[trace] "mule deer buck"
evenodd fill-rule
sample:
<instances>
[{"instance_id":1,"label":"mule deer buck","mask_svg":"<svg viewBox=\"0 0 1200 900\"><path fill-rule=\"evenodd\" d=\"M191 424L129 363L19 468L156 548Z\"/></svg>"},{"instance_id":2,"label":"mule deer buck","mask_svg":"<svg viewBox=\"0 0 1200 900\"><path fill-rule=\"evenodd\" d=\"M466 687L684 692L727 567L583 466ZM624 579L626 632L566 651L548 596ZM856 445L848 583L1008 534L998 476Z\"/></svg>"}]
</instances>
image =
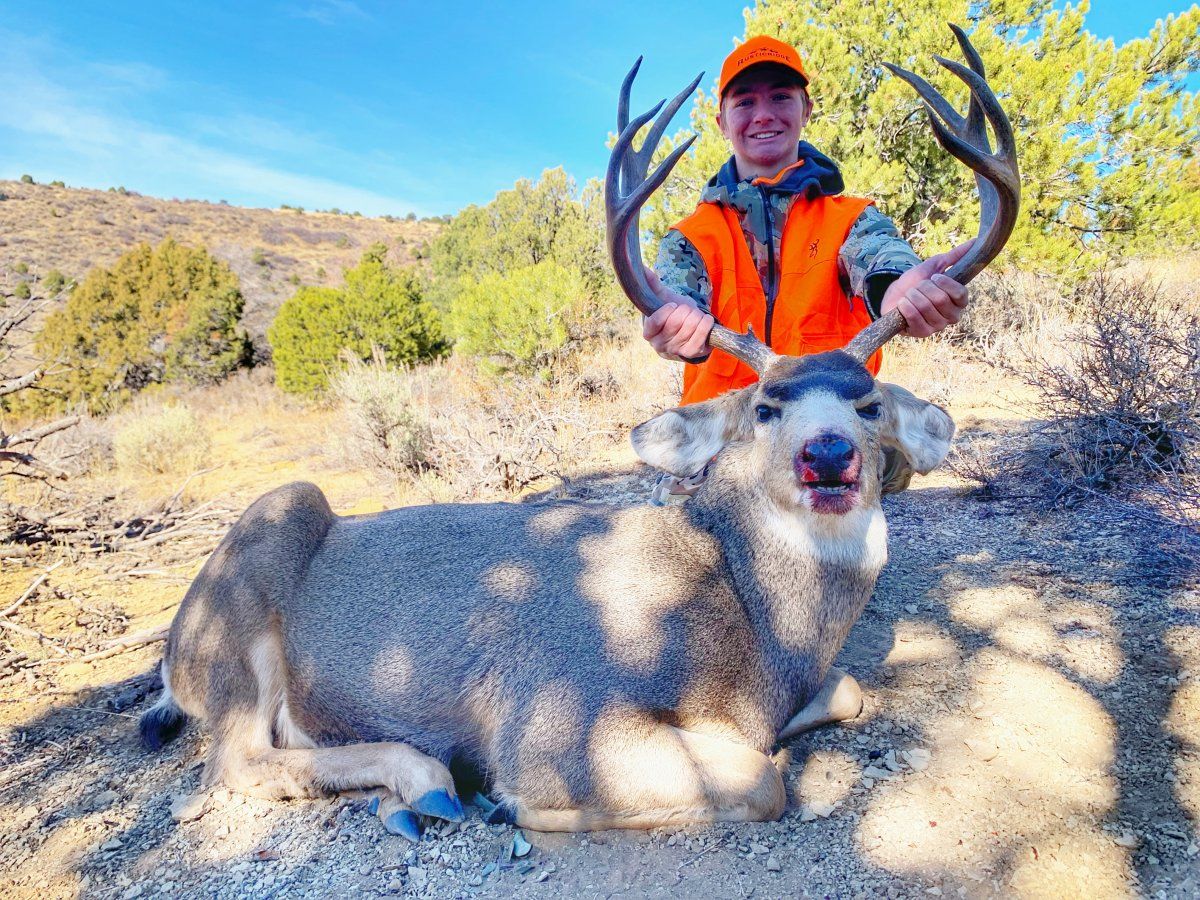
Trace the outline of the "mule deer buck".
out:
<instances>
[{"instance_id":1,"label":"mule deer buck","mask_svg":"<svg viewBox=\"0 0 1200 900\"><path fill-rule=\"evenodd\" d=\"M760 382L704 403L668 410L634 429L632 443L644 462L683 476L715 457L708 479L686 506L613 507L575 503L436 505L339 518L313 484L289 484L258 499L226 536L191 586L171 627L162 667L164 694L140 723L151 748L174 736L187 715L205 720L212 734L203 783L276 799L352 789L376 790L375 807L389 831L418 839L426 815L457 821L464 816L448 766L456 758L482 771L500 803L492 817L540 830L585 830L779 818L786 805L785 784L771 755L782 739L817 725L857 716L862 705L856 681L830 666L870 595L886 556L886 528L880 504L880 448L897 448L921 474L939 465L948 450L954 424L942 410L867 374L863 361L905 326L894 313L865 328L845 349L802 358L778 356L752 336L714 327L710 342L756 369ZM980 237L949 274L965 284L995 258L1012 230L1020 192L1011 128L964 33L955 30L970 67L939 60L968 84L973 98L965 119L918 76L893 68L924 97L940 144L977 172L982 207ZM638 249L638 210L689 146L679 147L647 178L654 146L695 83L666 106L637 153L630 144L661 106L629 122L628 101L636 65L622 84L618 116L621 131L607 173L609 243L619 281L638 309L650 314L660 303L646 284ZM985 118L995 131L999 152L989 151Z\"/></svg>"}]
</instances>

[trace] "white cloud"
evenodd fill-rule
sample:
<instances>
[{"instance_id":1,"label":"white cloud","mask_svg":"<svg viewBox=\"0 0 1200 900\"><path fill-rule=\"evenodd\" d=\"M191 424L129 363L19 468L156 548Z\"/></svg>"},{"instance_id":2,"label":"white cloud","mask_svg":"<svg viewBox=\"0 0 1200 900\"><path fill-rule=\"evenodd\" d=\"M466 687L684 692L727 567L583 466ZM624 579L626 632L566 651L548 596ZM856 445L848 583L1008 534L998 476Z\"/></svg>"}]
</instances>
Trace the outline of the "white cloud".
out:
<instances>
[{"instance_id":1,"label":"white cloud","mask_svg":"<svg viewBox=\"0 0 1200 900\"><path fill-rule=\"evenodd\" d=\"M28 39L17 43L0 32L0 84L0 144L4 144L0 164L14 168L0 174L14 178L17 171L41 171L43 178L60 178L73 184L100 187L122 184L143 192L271 206L287 203L313 208L337 207L372 214L436 213L408 200L323 177L295 172L263 161L273 150L315 159L337 158L349 171L378 170L378 163L369 157L359 159L319 139L255 115L234 113L227 117L194 117L190 134L179 134L126 112L117 98L163 90L169 80L164 72L136 63L76 64L78 83L67 83L63 67L53 65L54 49ZM392 169L392 182L411 177Z\"/></svg>"},{"instance_id":2,"label":"white cloud","mask_svg":"<svg viewBox=\"0 0 1200 900\"><path fill-rule=\"evenodd\" d=\"M365 19L369 18L359 5L351 0L314 0L304 4L298 4L287 7L287 11L294 17L310 19L324 25L334 25L349 19Z\"/></svg>"}]
</instances>

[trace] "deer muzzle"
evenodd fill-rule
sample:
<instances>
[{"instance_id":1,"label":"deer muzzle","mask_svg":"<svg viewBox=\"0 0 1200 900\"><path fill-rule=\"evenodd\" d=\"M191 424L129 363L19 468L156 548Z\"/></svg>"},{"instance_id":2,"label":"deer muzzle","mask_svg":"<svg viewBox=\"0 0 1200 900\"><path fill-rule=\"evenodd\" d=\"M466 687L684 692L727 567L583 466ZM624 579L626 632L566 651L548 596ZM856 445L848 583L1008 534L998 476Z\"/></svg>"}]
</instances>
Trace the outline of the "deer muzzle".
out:
<instances>
[{"instance_id":1,"label":"deer muzzle","mask_svg":"<svg viewBox=\"0 0 1200 900\"><path fill-rule=\"evenodd\" d=\"M823 434L806 442L794 459L793 466L799 486L808 494L813 509L818 512L838 514L847 512L855 506L859 492L859 479L862 468L862 454L851 440L836 434Z\"/></svg>"}]
</instances>

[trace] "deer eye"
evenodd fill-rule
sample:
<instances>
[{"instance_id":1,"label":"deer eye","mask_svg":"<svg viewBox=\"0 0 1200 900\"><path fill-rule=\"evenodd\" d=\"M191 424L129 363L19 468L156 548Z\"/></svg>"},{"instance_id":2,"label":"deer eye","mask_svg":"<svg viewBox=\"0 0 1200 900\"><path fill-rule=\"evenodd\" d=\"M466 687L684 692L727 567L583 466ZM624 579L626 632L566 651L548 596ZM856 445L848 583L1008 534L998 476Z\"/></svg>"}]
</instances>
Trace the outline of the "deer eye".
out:
<instances>
[{"instance_id":1,"label":"deer eye","mask_svg":"<svg viewBox=\"0 0 1200 900\"><path fill-rule=\"evenodd\" d=\"M858 409L857 410L858 415L863 418L869 420L873 420L879 418L881 410L881 406L879 402L874 402Z\"/></svg>"},{"instance_id":2,"label":"deer eye","mask_svg":"<svg viewBox=\"0 0 1200 900\"><path fill-rule=\"evenodd\" d=\"M765 423L780 415L780 409L764 404L759 404L755 409L756 416L759 423Z\"/></svg>"}]
</instances>

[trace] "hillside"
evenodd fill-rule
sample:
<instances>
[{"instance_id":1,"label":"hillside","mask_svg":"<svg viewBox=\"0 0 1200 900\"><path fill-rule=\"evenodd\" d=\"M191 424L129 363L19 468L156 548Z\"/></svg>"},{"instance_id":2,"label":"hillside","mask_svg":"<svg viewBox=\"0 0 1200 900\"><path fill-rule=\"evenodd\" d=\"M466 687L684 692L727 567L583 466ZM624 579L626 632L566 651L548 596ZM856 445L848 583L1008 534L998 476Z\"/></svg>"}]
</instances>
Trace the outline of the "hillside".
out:
<instances>
[{"instance_id":1,"label":"hillside","mask_svg":"<svg viewBox=\"0 0 1200 900\"><path fill-rule=\"evenodd\" d=\"M9 271L22 262L35 274L57 269L70 279L79 279L95 266L112 264L119 256L140 242L155 244L168 236L185 243L202 245L231 266L240 279L246 302L245 323L258 344L278 307L300 285L338 284L342 268L356 263L364 248L379 241L388 245L392 262L411 263L440 226L434 222L389 220L323 212L246 208L194 200L167 200L130 193L61 187L0 180L0 271Z\"/></svg>"}]
</instances>

